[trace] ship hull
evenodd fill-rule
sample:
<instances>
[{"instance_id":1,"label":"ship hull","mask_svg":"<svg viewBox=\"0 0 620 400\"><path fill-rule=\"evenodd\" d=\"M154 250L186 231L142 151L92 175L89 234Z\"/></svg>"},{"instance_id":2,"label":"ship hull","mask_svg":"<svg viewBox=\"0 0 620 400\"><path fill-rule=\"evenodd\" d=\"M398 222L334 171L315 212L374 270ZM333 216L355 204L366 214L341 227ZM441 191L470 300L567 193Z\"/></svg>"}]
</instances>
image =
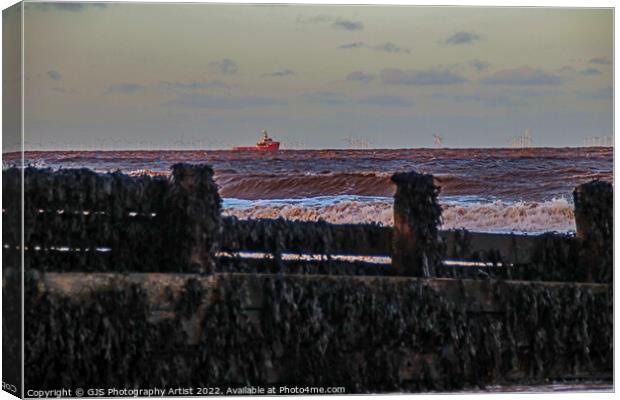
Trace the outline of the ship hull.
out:
<instances>
[{"instance_id":1,"label":"ship hull","mask_svg":"<svg viewBox=\"0 0 620 400\"><path fill-rule=\"evenodd\" d=\"M279 142L275 142L267 145L261 145L242 147L235 147L231 150L236 151L275 151L279 150L279 146L280 144Z\"/></svg>"}]
</instances>

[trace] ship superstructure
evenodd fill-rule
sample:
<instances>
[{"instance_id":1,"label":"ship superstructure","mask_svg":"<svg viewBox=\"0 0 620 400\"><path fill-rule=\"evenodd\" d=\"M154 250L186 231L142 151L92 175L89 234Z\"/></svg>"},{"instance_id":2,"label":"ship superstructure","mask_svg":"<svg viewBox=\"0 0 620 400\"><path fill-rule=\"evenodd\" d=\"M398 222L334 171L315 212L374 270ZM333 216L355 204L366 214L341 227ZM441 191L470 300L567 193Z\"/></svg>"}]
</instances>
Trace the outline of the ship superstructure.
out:
<instances>
[{"instance_id":1,"label":"ship superstructure","mask_svg":"<svg viewBox=\"0 0 620 400\"><path fill-rule=\"evenodd\" d=\"M269 137L267 131L263 129L262 134L262 138L257 142L255 146L248 146L234 147L233 150L236 151L275 151L279 150L280 142L276 141Z\"/></svg>"}]
</instances>

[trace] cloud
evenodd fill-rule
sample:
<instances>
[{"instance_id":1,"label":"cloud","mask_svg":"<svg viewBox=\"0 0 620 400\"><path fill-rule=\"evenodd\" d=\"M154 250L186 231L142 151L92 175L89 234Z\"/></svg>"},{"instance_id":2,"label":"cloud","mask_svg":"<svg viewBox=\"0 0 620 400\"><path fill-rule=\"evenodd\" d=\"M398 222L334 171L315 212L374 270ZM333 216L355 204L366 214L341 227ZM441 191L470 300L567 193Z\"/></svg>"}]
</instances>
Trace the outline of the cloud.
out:
<instances>
[{"instance_id":1,"label":"cloud","mask_svg":"<svg viewBox=\"0 0 620 400\"><path fill-rule=\"evenodd\" d=\"M474 59L469 62L469 65L479 72L485 71L489 68L491 64L488 62L476 59Z\"/></svg>"},{"instance_id":2,"label":"cloud","mask_svg":"<svg viewBox=\"0 0 620 400\"><path fill-rule=\"evenodd\" d=\"M181 82L177 81L173 82L169 81L164 81L160 82L160 87L167 90L193 90L216 89L228 89L231 87L225 83L221 81L215 80L216 81L201 82L197 81Z\"/></svg>"},{"instance_id":3,"label":"cloud","mask_svg":"<svg viewBox=\"0 0 620 400\"><path fill-rule=\"evenodd\" d=\"M363 30L364 26L361 21L354 21L346 19L340 17L336 17L323 14L309 17L299 16L297 18L297 22L304 24L331 23L331 27L334 29L348 30L350 31Z\"/></svg>"},{"instance_id":4,"label":"cloud","mask_svg":"<svg viewBox=\"0 0 620 400\"><path fill-rule=\"evenodd\" d=\"M485 107L507 107L522 106L527 104L526 99L516 96L512 93L485 93L481 92L466 94L450 94L444 92L440 93L436 93L431 96L434 99L451 101L458 103L476 103Z\"/></svg>"},{"instance_id":5,"label":"cloud","mask_svg":"<svg viewBox=\"0 0 620 400\"><path fill-rule=\"evenodd\" d=\"M601 65L607 65L611 64L611 62L608 58L604 57L596 57L589 60L589 63Z\"/></svg>"},{"instance_id":6,"label":"cloud","mask_svg":"<svg viewBox=\"0 0 620 400\"><path fill-rule=\"evenodd\" d=\"M479 103L484 106L489 107L507 107L522 106L527 104L525 101L516 99L504 94L485 94L477 93L479 94L461 95L457 95L453 97L453 100L460 102L475 102Z\"/></svg>"},{"instance_id":7,"label":"cloud","mask_svg":"<svg viewBox=\"0 0 620 400\"><path fill-rule=\"evenodd\" d=\"M363 71L353 71L347 75L346 80L349 81L368 83L374 79L374 75L362 72Z\"/></svg>"},{"instance_id":8,"label":"cloud","mask_svg":"<svg viewBox=\"0 0 620 400\"><path fill-rule=\"evenodd\" d=\"M339 49L348 49L363 48L367 48L371 47L367 44L363 42L355 42L351 43L345 44L338 46Z\"/></svg>"},{"instance_id":9,"label":"cloud","mask_svg":"<svg viewBox=\"0 0 620 400\"><path fill-rule=\"evenodd\" d=\"M34 2L32 3L28 3L28 7L33 7L39 10L44 11L55 10L73 12L77 12L84 11L88 9L103 9L107 7L107 3L93 3L87 2L83 3L75 2L44 2L38 3Z\"/></svg>"},{"instance_id":10,"label":"cloud","mask_svg":"<svg viewBox=\"0 0 620 400\"><path fill-rule=\"evenodd\" d=\"M55 81L58 81L62 79L62 75L57 71L53 70L49 70L47 73L48 78Z\"/></svg>"},{"instance_id":11,"label":"cloud","mask_svg":"<svg viewBox=\"0 0 620 400\"><path fill-rule=\"evenodd\" d=\"M571 74L576 72L575 68L571 66L565 65L555 71L562 74Z\"/></svg>"},{"instance_id":12,"label":"cloud","mask_svg":"<svg viewBox=\"0 0 620 400\"><path fill-rule=\"evenodd\" d=\"M414 103L408 100L398 96L382 95L377 95L373 96L369 96L362 99L357 102L360 104L377 106L388 107L411 107Z\"/></svg>"},{"instance_id":13,"label":"cloud","mask_svg":"<svg viewBox=\"0 0 620 400\"><path fill-rule=\"evenodd\" d=\"M571 66L564 66L556 70L556 72L563 75L572 76L579 74L585 76L593 76L600 75L603 73L598 68L590 67L581 70L577 70L577 69Z\"/></svg>"},{"instance_id":14,"label":"cloud","mask_svg":"<svg viewBox=\"0 0 620 400\"><path fill-rule=\"evenodd\" d=\"M564 91L555 89L551 90L547 89L547 90L534 89L527 87L523 88L513 89L507 92L512 96L523 98L532 98L553 97L562 95L566 95Z\"/></svg>"},{"instance_id":15,"label":"cloud","mask_svg":"<svg viewBox=\"0 0 620 400\"><path fill-rule=\"evenodd\" d=\"M346 101L344 94L337 92L324 91L320 92L309 93L303 94L303 97L312 102L329 105L343 105Z\"/></svg>"},{"instance_id":16,"label":"cloud","mask_svg":"<svg viewBox=\"0 0 620 400\"><path fill-rule=\"evenodd\" d=\"M226 58L219 61L214 61L208 64L210 70L213 72L225 75L230 75L238 73L238 67L237 63L233 60Z\"/></svg>"},{"instance_id":17,"label":"cloud","mask_svg":"<svg viewBox=\"0 0 620 400\"><path fill-rule=\"evenodd\" d=\"M386 43L379 44L372 47L371 48L375 50L380 51L391 53L410 53L410 49L400 47L391 42L384 42Z\"/></svg>"},{"instance_id":18,"label":"cloud","mask_svg":"<svg viewBox=\"0 0 620 400\"><path fill-rule=\"evenodd\" d=\"M481 81L483 84L492 85L512 85L516 86L537 85L557 85L562 83L563 79L559 76L548 73L540 69L534 69L526 66L521 68L511 69L507 69L498 71Z\"/></svg>"},{"instance_id":19,"label":"cloud","mask_svg":"<svg viewBox=\"0 0 620 400\"><path fill-rule=\"evenodd\" d=\"M613 89L612 85L607 87L590 91L581 91L577 92L577 97L584 99L590 100L594 99L595 100L611 100L613 97Z\"/></svg>"},{"instance_id":20,"label":"cloud","mask_svg":"<svg viewBox=\"0 0 620 400\"><path fill-rule=\"evenodd\" d=\"M104 94L134 94L142 91L146 88L143 85L135 83L121 83L119 84L110 85L107 89Z\"/></svg>"},{"instance_id":21,"label":"cloud","mask_svg":"<svg viewBox=\"0 0 620 400\"><path fill-rule=\"evenodd\" d=\"M459 45L468 44L472 43L481 39L479 35L473 32L460 31L453 34L446 39L445 43L449 45Z\"/></svg>"},{"instance_id":22,"label":"cloud","mask_svg":"<svg viewBox=\"0 0 620 400\"><path fill-rule=\"evenodd\" d=\"M601 75L601 71L595 68L589 68L579 71L580 74L586 76L590 76Z\"/></svg>"},{"instance_id":23,"label":"cloud","mask_svg":"<svg viewBox=\"0 0 620 400\"><path fill-rule=\"evenodd\" d=\"M295 71L294 71L290 69L283 69L285 70L281 70L270 73L263 74L262 76L265 77L282 77L294 75L296 74Z\"/></svg>"},{"instance_id":24,"label":"cloud","mask_svg":"<svg viewBox=\"0 0 620 400\"><path fill-rule=\"evenodd\" d=\"M338 46L339 49L355 49L364 48L373 50L378 51L390 53L411 53L410 49L398 46L391 42L387 42L375 45L371 45L364 42L352 42L354 43L349 43Z\"/></svg>"},{"instance_id":25,"label":"cloud","mask_svg":"<svg viewBox=\"0 0 620 400\"><path fill-rule=\"evenodd\" d=\"M185 93L180 95L175 99L165 103L167 105L198 108L223 109L237 109L259 107L279 106L286 104L281 100L273 98L254 96L220 96L196 93Z\"/></svg>"},{"instance_id":26,"label":"cloud","mask_svg":"<svg viewBox=\"0 0 620 400\"><path fill-rule=\"evenodd\" d=\"M339 19L332 23L332 27L338 29L342 29L352 31L359 30L363 30L363 23L359 21L352 21L343 19Z\"/></svg>"},{"instance_id":27,"label":"cloud","mask_svg":"<svg viewBox=\"0 0 620 400\"><path fill-rule=\"evenodd\" d=\"M381 72L381 79L384 84L401 85L416 85L420 86L433 85L445 85L458 84L467 82L467 79L447 69L432 68L428 70L416 71L410 70L406 71L398 69L383 69Z\"/></svg>"}]
</instances>

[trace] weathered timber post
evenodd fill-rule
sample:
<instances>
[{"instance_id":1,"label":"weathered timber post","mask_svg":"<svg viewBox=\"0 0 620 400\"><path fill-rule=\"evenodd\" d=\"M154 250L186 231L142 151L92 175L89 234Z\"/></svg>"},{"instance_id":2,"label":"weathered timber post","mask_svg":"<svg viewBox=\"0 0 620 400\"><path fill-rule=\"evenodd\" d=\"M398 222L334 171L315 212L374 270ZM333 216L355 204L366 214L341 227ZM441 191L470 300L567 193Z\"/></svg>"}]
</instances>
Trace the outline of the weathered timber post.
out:
<instances>
[{"instance_id":1,"label":"weathered timber post","mask_svg":"<svg viewBox=\"0 0 620 400\"><path fill-rule=\"evenodd\" d=\"M582 266L587 269L586 278L589 281L613 283L613 188L611 183L597 180L578 186L573 192L575 208L576 236L581 243L580 260Z\"/></svg>"},{"instance_id":2,"label":"weathered timber post","mask_svg":"<svg viewBox=\"0 0 620 400\"><path fill-rule=\"evenodd\" d=\"M441 216L441 210L437 202L437 197L439 190L433 183L433 176L409 172L394 174L391 179L396 185L393 210L394 214L394 224L392 250L392 265L395 274L422 277L432 277L436 275L436 268L441 261L442 255L442 248L438 234L438 226Z\"/></svg>"},{"instance_id":3,"label":"weathered timber post","mask_svg":"<svg viewBox=\"0 0 620 400\"><path fill-rule=\"evenodd\" d=\"M166 196L165 205L168 220L172 229L168 232L171 244L176 247L171 251L179 255L179 265L192 271L209 273L214 271L215 263L215 253L219 247L219 242L221 226L221 201L216 184L213 179L213 170L207 165L174 164L172 168L169 190Z\"/></svg>"}]
</instances>

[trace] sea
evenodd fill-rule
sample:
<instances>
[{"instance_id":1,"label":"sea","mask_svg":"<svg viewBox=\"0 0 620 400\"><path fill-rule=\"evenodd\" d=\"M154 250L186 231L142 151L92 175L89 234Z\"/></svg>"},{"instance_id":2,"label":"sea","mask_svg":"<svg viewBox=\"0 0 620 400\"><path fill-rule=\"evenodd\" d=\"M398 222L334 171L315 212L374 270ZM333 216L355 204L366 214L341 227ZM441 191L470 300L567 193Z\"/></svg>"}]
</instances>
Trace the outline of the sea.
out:
<instances>
[{"instance_id":1,"label":"sea","mask_svg":"<svg viewBox=\"0 0 620 400\"><path fill-rule=\"evenodd\" d=\"M352 150L283 150L275 152L191 151L164 150L159 151L54 151L25 153L25 163L39 167L62 168L90 168L98 172L119 171L129 174L169 175L173 163L208 163L213 167L223 206L223 213L241 218L280 218L307 221L323 220L334 223L376 223L387 226L393 223L392 210L394 187L390 179L393 172L414 171L433 175L440 192L438 200L442 208L442 229L464 228L472 231L529 233L534 234L551 231L570 232L575 230L572 193L577 185L597 179L613 182L613 149L606 147L581 148L469 149L374 149ZM5 166L16 162L16 155L5 154L2 161Z\"/></svg>"}]
</instances>

